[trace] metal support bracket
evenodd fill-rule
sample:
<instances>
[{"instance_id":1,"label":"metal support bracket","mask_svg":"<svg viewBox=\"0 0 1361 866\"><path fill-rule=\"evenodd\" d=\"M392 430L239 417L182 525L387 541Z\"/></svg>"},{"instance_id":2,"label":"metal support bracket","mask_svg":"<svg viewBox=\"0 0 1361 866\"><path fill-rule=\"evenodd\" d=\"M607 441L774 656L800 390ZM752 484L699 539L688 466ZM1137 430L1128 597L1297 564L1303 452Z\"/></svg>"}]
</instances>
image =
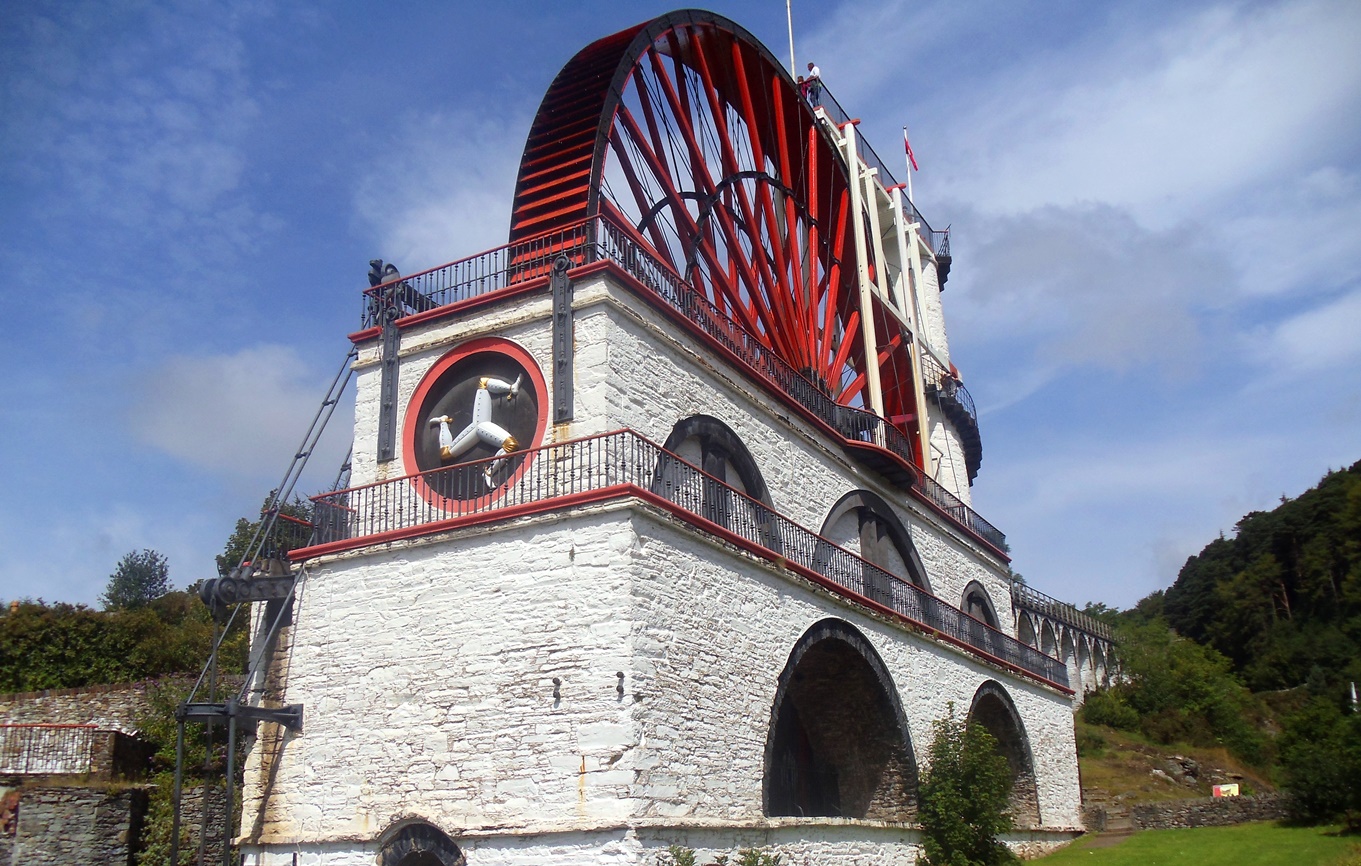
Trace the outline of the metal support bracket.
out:
<instances>
[{"instance_id":1,"label":"metal support bracket","mask_svg":"<svg viewBox=\"0 0 1361 866\"><path fill-rule=\"evenodd\" d=\"M282 576L233 576L205 580L199 590L200 598L211 606L216 602L222 605L230 605L250 601L264 601L282 599L288 597L296 577L295 573Z\"/></svg>"},{"instance_id":2,"label":"metal support bracket","mask_svg":"<svg viewBox=\"0 0 1361 866\"><path fill-rule=\"evenodd\" d=\"M385 463L394 459L397 419L397 387L399 334L396 322L399 312L395 305L387 305L382 311L380 415L379 422L377 460Z\"/></svg>"},{"instance_id":3,"label":"metal support bracket","mask_svg":"<svg viewBox=\"0 0 1361 866\"><path fill-rule=\"evenodd\" d=\"M238 719L238 723L246 724L253 729L260 721L278 723L291 731L301 732L303 719L303 704L294 704L273 708L244 705L233 699L223 703L182 703L176 713L177 720L192 721Z\"/></svg>"},{"instance_id":4,"label":"metal support bracket","mask_svg":"<svg viewBox=\"0 0 1361 866\"><path fill-rule=\"evenodd\" d=\"M573 288L567 274L570 264L567 257L561 256L554 261L550 277L553 322L552 330L554 423L570 422L574 416L574 321L572 312Z\"/></svg>"}]
</instances>

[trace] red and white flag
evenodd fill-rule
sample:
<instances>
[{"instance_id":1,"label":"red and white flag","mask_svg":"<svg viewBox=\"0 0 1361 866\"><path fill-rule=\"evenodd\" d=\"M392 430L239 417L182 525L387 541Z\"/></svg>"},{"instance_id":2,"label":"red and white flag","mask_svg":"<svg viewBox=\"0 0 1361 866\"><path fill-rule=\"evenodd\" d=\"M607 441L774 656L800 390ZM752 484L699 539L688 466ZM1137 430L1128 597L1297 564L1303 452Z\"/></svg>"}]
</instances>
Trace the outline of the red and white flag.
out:
<instances>
[{"instance_id":1,"label":"red and white flag","mask_svg":"<svg viewBox=\"0 0 1361 866\"><path fill-rule=\"evenodd\" d=\"M907 158L911 166L912 170L919 170L919 168L909 141L906 126L903 129L903 136Z\"/></svg>"}]
</instances>

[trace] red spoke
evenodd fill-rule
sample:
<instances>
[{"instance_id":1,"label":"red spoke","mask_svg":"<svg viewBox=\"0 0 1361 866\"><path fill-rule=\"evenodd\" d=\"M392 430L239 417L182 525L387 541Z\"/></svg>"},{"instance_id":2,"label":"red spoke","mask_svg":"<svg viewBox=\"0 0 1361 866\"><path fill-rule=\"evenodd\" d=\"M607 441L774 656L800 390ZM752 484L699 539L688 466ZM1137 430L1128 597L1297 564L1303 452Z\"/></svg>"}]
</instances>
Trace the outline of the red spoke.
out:
<instances>
[{"instance_id":1,"label":"red spoke","mask_svg":"<svg viewBox=\"0 0 1361 866\"><path fill-rule=\"evenodd\" d=\"M628 226L627 236L650 248L711 304L715 330L744 329L841 403L867 403L866 377L876 363L883 373L885 407L905 408L914 394L901 336L875 352L861 333L865 315L872 316L879 334L893 333L882 309L859 310L857 244L851 228L850 181L842 156L774 57L737 28L709 13L675 13L589 45L564 68L550 89L531 130L517 183L511 238L521 239L599 214ZM877 271L883 262L865 263Z\"/></svg>"},{"instance_id":2,"label":"red spoke","mask_svg":"<svg viewBox=\"0 0 1361 866\"><path fill-rule=\"evenodd\" d=\"M677 88L665 71L654 50L650 55L664 94L671 106L673 114L690 154L692 175L700 191L707 196L716 196L717 185L709 172L706 160L695 136L690 113L686 87ZM736 230L727 214L720 208L713 208L710 212L716 216L715 222L723 232L725 248L747 287L756 287L757 279L741 250ZM779 338L772 335L770 318L762 319L742 301L741 295L737 290L737 280L731 280L728 300L750 320L760 320L764 326L752 330L770 340ZM746 294L753 301L758 293L750 290ZM681 61L677 50L675 60L679 72ZM762 312L768 313L763 304Z\"/></svg>"}]
</instances>

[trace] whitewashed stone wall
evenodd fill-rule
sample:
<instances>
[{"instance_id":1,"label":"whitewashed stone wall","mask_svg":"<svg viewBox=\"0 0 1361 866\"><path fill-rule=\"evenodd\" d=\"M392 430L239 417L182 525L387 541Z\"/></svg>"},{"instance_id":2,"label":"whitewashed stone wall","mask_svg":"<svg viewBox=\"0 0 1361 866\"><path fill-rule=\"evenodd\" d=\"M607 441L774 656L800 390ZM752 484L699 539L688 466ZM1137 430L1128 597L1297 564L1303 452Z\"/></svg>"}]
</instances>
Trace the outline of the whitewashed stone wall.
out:
<instances>
[{"instance_id":1,"label":"whitewashed stone wall","mask_svg":"<svg viewBox=\"0 0 1361 866\"><path fill-rule=\"evenodd\" d=\"M1081 823L1071 709L1066 696L915 633L634 503L615 503L369 548L314 563L278 655L285 700L306 705L304 732L282 736L266 724L247 764L243 828L247 863L373 863L382 831L407 818L427 819L455 839L474 864L651 862L671 842L716 852L747 845L776 847L793 863L913 863L919 839L910 826L828 819L767 819L761 813L763 760L777 679L800 635L824 617L841 617L863 633L889 668L907 717L918 764L924 764L931 725L952 701L962 714L984 681L1000 682L1017 705L1034 757L1042 826L1026 838L1060 840ZM934 513L849 460L839 446L677 332L658 312L607 277L576 285L576 421L548 429L549 442L629 427L661 443L680 420L699 413L717 417L738 433L760 468L777 510L817 532L840 497L859 488L880 494L907 527L937 596L957 606L967 583L979 581L1000 613L1011 609L1005 564ZM465 340L492 334L515 342L537 359L551 389L550 304L546 295L403 331L398 400L403 409L437 359ZM402 457L380 467L375 460L380 382L376 342L359 353L353 484L405 475Z\"/></svg>"},{"instance_id":2,"label":"whitewashed stone wall","mask_svg":"<svg viewBox=\"0 0 1361 866\"><path fill-rule=\"evenodd\" d=\"M922 280L918 288L918 299L921 309L923 335L928 343L937 351L948 364L951 360L942 304L942 291L939 283L936 263L928 255L922 258Z\"/></svg>"},{"instance_id":3,"label":"whitewashed stone wall","mask_svg":"<svg viewBox=\"0 0 1361 866\"><path fill-rule=\"evenodd\" d=\"M763 474L776 510L816 532L823 525L832 507L846 492L862 488L874 491L890 503L910 533L927 569L935 594L958 606L965 586L974 579L986 588L997 611L1010 611L1010 591L1005 565L897 489L889 487L851 462L837 445L791 418L792 411L731 374L716 358L687 344L678 343L656 314L634 296L602 279L578 287L577 343L605 349L591 354L606 366L587 368L579 351L576 362L578 415L605 420L594 429L573 432L576 436L629 426L660 444L679 420L698 413L717 417L738 433ZM1002 628L1015 636L1012 617L1002 617Z\"/></svg>"},{"instance_id":4,"label":"whitewashed stone wall","mask_svg":"<svg viewBox=\"0 0 1361 866\"><path fill-rule=\"evenodd\" d=\"M702 413L721 419L739 435L760 468L777 511L817 532L834 504L845 493L858 488L871 489L893 504L927 567L933 591L948 603L959 605L964 587L974 579L986 588L997 611L1011 610L1006 565L909 497L854 464L835 443L801 423L794 412L737 375L712 354L677 336L676 329L641 299L602 274L576 285L575 421L548 430L547 441L558 441L628 427L661 444L678 421ZM402 332L398 402L403 413L421 379L440 358L459 343L491 334L516 342L538 360L551 389L551 304L545 296L517 305L482 312L471 318L449 318ZM358 362L353 485L407 474L401 455L381 468L375 462L380 383L377 346L372 343L362 351ZM1014 636L1014 618L1002 615L1000 627ZM963 454L955 438L954 453ZM406 420L399 414L398 431Z\"/></svg>"},{"instance_id":5,"label":"whitewashed stone wall","mask_svg":"<svg viewBox=\"0 0 1361 866\"><path fill-rule=\"evenodd\" d=\"M288 737L278 767L263 766L257 748L247 767L246 835L259 844L329 848L348 840L372 840L398 819L420 815L460 841L516 831L528 836L573 830L587 833L633 826L705 828L739 845L742 829L762 825L762 761L777 680L797 639L814 623L832 615L864 632L893 674L920 764L935 720L952 700L965 713L978 686L990 678L1005 685L1023 719L1033 752L1043 825L1055 832L1078 826L1078 795L1071 715L1066 697L876 618L843 600L714 543L640 506L585 511L569 518L536 520L340 557L312 573L290 636L287 700L306 705L305 733ZM816 843L827 821L806 821L799 835ZM828 861L843 845L826 841ZM509 862L490 856L472 863Z\"/></svg>"}]
</instances>

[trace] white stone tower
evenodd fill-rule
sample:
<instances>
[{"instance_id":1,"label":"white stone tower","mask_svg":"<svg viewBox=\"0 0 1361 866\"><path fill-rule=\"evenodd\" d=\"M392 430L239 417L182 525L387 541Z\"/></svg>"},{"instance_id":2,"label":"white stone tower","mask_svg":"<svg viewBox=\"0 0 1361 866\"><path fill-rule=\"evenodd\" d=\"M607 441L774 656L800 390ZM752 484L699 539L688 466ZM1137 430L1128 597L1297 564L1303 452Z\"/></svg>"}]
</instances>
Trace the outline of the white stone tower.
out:
<instances>
[{"instance_id":1,"label":"white stone tower","mask_svg":"<svg viewBox=\"0 0 1361 866\"><path fill-rule=\"evenodd\" d=\"M301 731L261 723L247 764L240 843L248 864L653 864L670 843L715 852L763 846L793 863L914 863L917 776L932 726L952 705L995 733L1013 769L1017 844L1046 845L1069 839L1080 821L1068 670L1017 637L1004 537L968 507L981 453L972 407L950 360L940 302L949 236L932 231L828 91L804 95L765 48L736 24L705 12L676 12L595 42L573 57L550 88L526 143L507 246L370 289L368 322L352 338L359 348L352 487L317 499L318 543L292 555L306 569L293 608L256 693L267 705L302 704Z\"/></svg>"}]
</instances>

